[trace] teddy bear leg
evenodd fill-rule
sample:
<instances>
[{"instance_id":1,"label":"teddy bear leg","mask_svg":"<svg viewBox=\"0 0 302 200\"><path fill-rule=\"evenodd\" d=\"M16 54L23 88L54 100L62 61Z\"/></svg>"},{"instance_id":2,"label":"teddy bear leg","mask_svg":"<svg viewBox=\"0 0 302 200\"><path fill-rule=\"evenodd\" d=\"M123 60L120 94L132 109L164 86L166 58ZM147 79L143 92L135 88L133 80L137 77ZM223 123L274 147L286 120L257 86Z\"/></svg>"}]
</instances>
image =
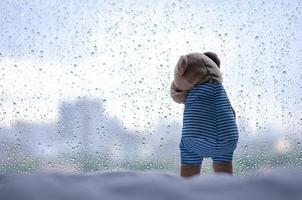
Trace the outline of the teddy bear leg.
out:
<instances>
[{"instance_id":1,"label":"teddy bear leg","mask_svg":"<svg viewBox=\"0 0 302 200\"><path fill-rule=\"evenodd\" d=\"M226 173L233 174L233 168L232 161L226 161L228 162L214 163L213 165L213 169L215 173L219 173L221 172Z\"/></svg>"},{"instance_id":2,"label":"teddy bear leg","mask_svg":"<svg viewBox=\"0 0 302 200\"><path fill-rule=\"evenodd\" d=\"M181 164L181 176L184 177L189 177L200 174L201 166L202 165L193 165Z\"/></svg>"}]
</instances>

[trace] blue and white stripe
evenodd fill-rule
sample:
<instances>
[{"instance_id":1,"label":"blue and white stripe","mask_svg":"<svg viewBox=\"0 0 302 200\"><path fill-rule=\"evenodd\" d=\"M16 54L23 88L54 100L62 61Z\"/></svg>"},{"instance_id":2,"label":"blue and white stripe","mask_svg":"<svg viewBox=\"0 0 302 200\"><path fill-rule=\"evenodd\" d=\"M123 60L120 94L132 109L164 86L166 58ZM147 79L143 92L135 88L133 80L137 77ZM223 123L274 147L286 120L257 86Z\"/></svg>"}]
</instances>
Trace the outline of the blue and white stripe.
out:
<instances>
[{"instance_id":1,"label":"blue and white stripe","mask_svg":"<svg viewBox=\"0 0 302 200\"><path fill-rule=\"evenodd\" d=\"M215 163L232 160L233 152L236 147L238 139L238 131L233 111L230 102L223 86L221 83L207 83L205 84L196 85L188 94L185 101L185 106L183 118L183 122L182 137L180 145L181 155L181 162L184 164L201 164L203 157L211 157Z\"/></svg>"}]
</instances>

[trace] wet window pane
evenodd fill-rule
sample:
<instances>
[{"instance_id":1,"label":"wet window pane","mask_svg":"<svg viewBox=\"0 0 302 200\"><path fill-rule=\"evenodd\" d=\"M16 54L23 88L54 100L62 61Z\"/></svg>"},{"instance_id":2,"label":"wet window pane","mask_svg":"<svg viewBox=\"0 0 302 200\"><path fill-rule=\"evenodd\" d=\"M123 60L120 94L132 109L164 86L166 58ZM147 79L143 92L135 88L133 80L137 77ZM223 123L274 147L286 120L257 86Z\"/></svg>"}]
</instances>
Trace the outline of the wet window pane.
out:
<instances>
[{"instance_id":1,"label":"wet window pane","mask_svg":"<svg viewBox=\"0 0 302 200\"><path fill-rule=\"evenodd\" d=\"M193 0L159 1L110 1L86 0L77 1L1 0L0 5L0 145L0 174L21 173L29 173L37 171L73 171L136 170L158 170L178 173L179 164L179 151L178 146L181 134L183 106L173 102L169 94L169 87L172 80L174 67L180 55L195 51L215 51L222 61L221 69L224 79L224 85L237 115L237 121L240 132L240 139L234 159L235 173L245 175L278 167L293 167L302 165L301 141L302 119L302 61L301 54L302 42L301 37L302 31L301 2L297 0L291 1L197 1ZM203 171L211 171L211 161L206 159Z\"/></svg>"}]
</instances>

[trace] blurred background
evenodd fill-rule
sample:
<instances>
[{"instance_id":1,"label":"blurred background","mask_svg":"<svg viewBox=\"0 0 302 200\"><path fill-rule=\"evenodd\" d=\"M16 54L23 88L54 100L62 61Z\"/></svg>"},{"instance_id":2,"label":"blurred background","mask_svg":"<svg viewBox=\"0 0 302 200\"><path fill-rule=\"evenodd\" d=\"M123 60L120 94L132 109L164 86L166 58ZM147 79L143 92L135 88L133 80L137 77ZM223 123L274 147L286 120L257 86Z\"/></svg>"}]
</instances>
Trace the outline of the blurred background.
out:
<instances>
[{"instance_id":1,"label":"blurred background","mask_svg":"<svg viewBox=\"0 0 302 200\"><path fill-rule=\"evenodd\" d=\"M235 174L249 175L279 167L300 167L302 163L302 41L302 2L298 0L289 1L283 0L256 1L232 0L185 0L136 0L113 1L97 0L0 0L0 174L29 173L40 171L52 171L73 172L90 171L97 172L123 170L155 170L178 173L179 163L179 151L178 146L181 134L183 105L177 104L170 98L169 89L173 76L174 67L180 55L192 52L216 51L222 62L221 68L227 93L237 114L237 122L240 133L240 140L234 156ZM203 171L211 173L211 159L205 159Z\"/></svg>"}]
</instances>

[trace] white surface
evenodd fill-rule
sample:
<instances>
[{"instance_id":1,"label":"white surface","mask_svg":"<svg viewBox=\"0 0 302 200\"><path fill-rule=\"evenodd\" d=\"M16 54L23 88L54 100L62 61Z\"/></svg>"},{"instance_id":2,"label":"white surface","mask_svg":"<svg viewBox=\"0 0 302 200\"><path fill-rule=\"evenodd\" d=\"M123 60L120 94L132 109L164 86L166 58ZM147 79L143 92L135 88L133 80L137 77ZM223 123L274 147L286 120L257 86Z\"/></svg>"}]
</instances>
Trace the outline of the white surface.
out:
<instances>
[{"instance_id":1,"label":"white surface","mask_svg":"<svg viewBox=\"0 0 302 200\"><path fill-rule=\"evenodd\" d=\"M184 179L177 176L153 172L147 173L125 172L115 172L96 175L90 174L79 174L75 175L59 174L44 174L26 175L0 176L0 199L3 200L90 200L98 200L102 199L107 200L171 200L191 200L195 199L218 200L226 200L230 199L235 200L254 200L259 199L267 200L271 199L276 200L284 199L289 200L302 200L302 172L296 169L280 169L264 174L260 174L255 177L240 177L236 176L232 177L225 174L196 176L191 179Z\"/></svg>"}]
</instances>

